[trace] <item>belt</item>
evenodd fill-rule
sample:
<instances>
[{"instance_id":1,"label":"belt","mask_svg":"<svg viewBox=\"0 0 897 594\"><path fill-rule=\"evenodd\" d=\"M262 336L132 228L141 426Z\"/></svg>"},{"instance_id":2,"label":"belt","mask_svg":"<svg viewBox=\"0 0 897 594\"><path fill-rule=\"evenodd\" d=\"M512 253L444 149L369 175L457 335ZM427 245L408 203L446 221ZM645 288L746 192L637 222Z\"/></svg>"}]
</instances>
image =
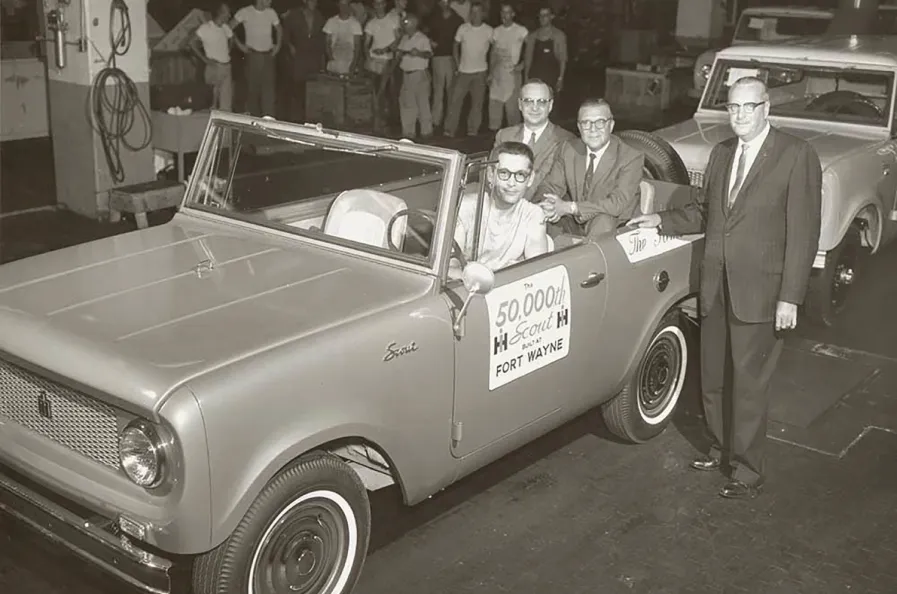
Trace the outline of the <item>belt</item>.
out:
<instances>
[{"instance_id":1,"label":"belt","mask_svg":"<svg viewBox=\"0 0 897 594\"><path fill-rule=\"evenodd\" d=\"M428 69L426 68L420 68L422 69L417 69L407 70L403 69L404 74L405 73L424 72Z\"/></svg>"}]
</instances>

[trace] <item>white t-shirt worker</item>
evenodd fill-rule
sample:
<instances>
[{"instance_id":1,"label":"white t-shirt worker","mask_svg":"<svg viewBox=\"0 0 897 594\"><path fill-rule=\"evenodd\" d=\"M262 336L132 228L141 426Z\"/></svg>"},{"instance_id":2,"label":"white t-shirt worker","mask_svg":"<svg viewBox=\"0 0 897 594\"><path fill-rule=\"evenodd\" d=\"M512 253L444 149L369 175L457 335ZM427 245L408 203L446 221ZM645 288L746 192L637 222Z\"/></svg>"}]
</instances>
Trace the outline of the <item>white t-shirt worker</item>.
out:
<instances>
[{"instance_id":1,"label":"white t-shirt worker","mask_svg":"<svg viewBox=\"0 0 897 594\"><path fill-rule=\"evenodd\" d=\"M455 41L460 44L460 61L458 71L463 74L472 74L488 71L488 53L493 35L493 29L490 25L483 23L477 26L465 22L458 29L455 36Z\"/></svg>"},{"instance_id":2,"label":"white t-shirt worker","mask_svg":"<svg viewBox=\"0 0 897 594\"><path fill-rule=\"evenodd\" d=\"M362 28L358 20L353 16L343 19L336 15L326 21L323 31L331 44L332 59L327 65L327 71L339 74L349 74L355 57L355 47L356 39L360 39L363 34Z\"/></svg>"},{"instance_id":3,"label":"white t-shirt worker","mask_svg":"<svg viewBox=\"0 0 897 594\"><path fill-rule=\"evenodd\" d=\"M234 20L244 25L246 44L249 49L259 52L268 52L274 49L274 41L273 28L280 24L280 20L275 10L270 7L260 10L253 5L242 7L235 15Z\"/></svg>"}]
</instances>

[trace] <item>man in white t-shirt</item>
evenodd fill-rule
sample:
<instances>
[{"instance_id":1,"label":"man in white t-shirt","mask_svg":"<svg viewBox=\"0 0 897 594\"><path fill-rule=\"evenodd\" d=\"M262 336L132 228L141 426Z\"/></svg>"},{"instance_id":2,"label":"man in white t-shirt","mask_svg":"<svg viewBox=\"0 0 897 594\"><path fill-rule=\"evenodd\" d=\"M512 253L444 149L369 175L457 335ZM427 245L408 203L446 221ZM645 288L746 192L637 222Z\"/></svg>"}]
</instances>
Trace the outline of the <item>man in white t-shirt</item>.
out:
<instances>
[{"instance_id":1,"label":"man in white t-shirt","mask_svg":"<svg viewBox=\"0 0 897 594\"><path fill-rule=\"evenodd\" d=\"M526 200L525 195L533 180L533 153L527 145L514 141L499 144L491 154L496 161L487 171L487 183L491 186L484 199L478 245L474 246L478 192L472 192L462 197L454 237L466 259L476 261L495 271L545 253L549 246L544 213L538 205Z\"/></svg>"},{"instance_id":2,"label":"man in white t-shirt","mask_svg":"<svg viewBox=\"0 0 897 594\"><path fill-rule=\"evenodd\" d=\"M349 0L338 0L338 14L332 17L325 23L323 31L327 37L327 71L335 74L346 75L356 72L357 68L357 60L361 48L363 31L361 25L352 13Z\"/></svg>"},{"instance_id":3,"label":"man in white t-shirt","mask_svg":"<svg viewBox=\"0 0 897 594\"><path fill-rule=\"evenodd\" d=\"M458 74L455 78L450 98L444 131L445 135L450 137L456 134L461 112L465 98L470 94L471 104L468 120L468 135L476 136L482 123L482 114L488 74L488 56L492 40L493 28L483 22L483 6L478 2L472 2L470 8L470 22L462 24L456 32L455 39L454 55L458 70Z\"/></svg>"},{"instance_id":4,"label":"man in white t-shirt","mask_svg":"<svg viewBox=\"0 0 897 594\"><path fill-rule=\"evenodd\" d=\"M528 34L528 29L514 21L515 13L513 6L508 2L501 2L501 25L494 29L490 59L489 102L489 127L493 132L499 130L505 116L509 126L519 124L521 117L517 105L522 79L523 63L521 59L524 42Z\"/></svg>"},{"instance_id":5,"label":"man in white t-shirt","mask_svg":"<svg viewBox=\"0 0 897 594\"><path fill-rule=\"evenodd\" d=\"M364 65L366 71L371 74L374 81L374 111L375 129L379 130L384 126L389 108L394 106L398 98L395 92L395 84L391 62L395 55L394 50L397 42L402 33L402 24L399 16L395 11L386 12L386 0L374 0L374 15L364 26L366 57Z\"/></svg>"},{"instance_id":6,"label":"man in white t-shirt","mask_svg":"<svg viewBox=\"0 0 897 594\"><path fill-rule=\"evenodd\" d=\"M235 29L240 25L244 26L245 44L235 37L236 44L246 55L246 111L256 116L275 115L275 89L276 57L281 47L282 39L282 29L278 15L271 6L271 0L255 0L254 4L244 7L237 11L231 24L231 29Z\"/></svg>"},{"instance_id":7,"label":"man in white t-shirt","mask_svg":"<svg viewBox=\"0 0 897 594\"><path fill-rule=\"evenodd\" d=\"M204 23L198 27L190 44L191 49L205 64L204 77L206 84L212 87L213 97L212 108L231 112L233 101L233 83L230 52L232 43L233 33L228 23L231 19L230 7L224 2L219 2L212 19Z\"/></svg>"},{"instance_id":8,"label":"man in white t-shirt","mask_svg":"<svg viewBox=\"0 0 897 594\"><path fill-rule=\"evenodd\" d=\"M405 20L405 32L396 49L400 57L399 65L403 75L399 101L402 133L405 138L414 138L416 134L416 124L420 122L420 133L423 138L429 138L433 132L433 124L430 106L431 83L428 68L433 52L430 40L426 35L419 31L419 21L417 15L409 14Z\"/></svg>"}]
</instances>

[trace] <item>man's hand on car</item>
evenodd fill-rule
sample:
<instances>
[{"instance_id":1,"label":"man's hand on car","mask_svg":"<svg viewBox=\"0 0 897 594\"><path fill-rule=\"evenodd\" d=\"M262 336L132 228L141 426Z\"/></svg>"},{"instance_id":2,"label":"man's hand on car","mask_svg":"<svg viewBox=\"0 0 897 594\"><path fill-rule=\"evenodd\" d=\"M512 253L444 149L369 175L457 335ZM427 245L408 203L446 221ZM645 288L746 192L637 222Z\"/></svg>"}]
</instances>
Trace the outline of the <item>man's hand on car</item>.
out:
<instances>
[{"instance_id":1,"label":"man's hand on car","mask_svg":"<svg viewBox=\"0 0 897 594\"><path fill-rule=\"evenodd\" d=\"M648 228L655 228L660 226L661 222L661 218L659 214L653 213L651 214L639 215L629 220L626 224L627 227Z\"/></svg>"}]
</instances>

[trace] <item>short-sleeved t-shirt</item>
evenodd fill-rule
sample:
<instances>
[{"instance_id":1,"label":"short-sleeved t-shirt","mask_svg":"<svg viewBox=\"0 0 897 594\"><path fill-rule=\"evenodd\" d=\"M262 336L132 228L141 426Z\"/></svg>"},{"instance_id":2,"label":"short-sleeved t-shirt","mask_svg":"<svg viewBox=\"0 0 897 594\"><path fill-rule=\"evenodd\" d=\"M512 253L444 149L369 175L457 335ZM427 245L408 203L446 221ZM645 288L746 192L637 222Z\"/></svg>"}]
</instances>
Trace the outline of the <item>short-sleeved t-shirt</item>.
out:
<instances>
[{"instance_id":1,"label":"short-sleeved t-shirt","mask_svg":"<svg viewBox=\"0 0 897 594\"><path fill-rule=\"evenodd\" d=\"M429 38L423 33L418 31L411 37L404 36L397 47L401 50L406 51L417 49L424 52L429 52L433 50ZM400 64L400 69L406 72L426 70L430 61L426 58L415 56L403 55Z\"/></svg>"},{"instance_id":2,"label":"short-sleeved t-shirt","mask_svg":"<svg viewBox=\"0 0 897 594\"><path fill-rule=\"evenodd\" d=\"M375 17L368 20L364 28L364 33L372 37L371 51L388 47L395 42L400 29L400 23L399 18L395 12L386 13L382 18ZM392 52L385 54L376 54L370 53L371 57L386 59L390 59L393 57Z\"/></svg>"},{"instance_id":3,"label":"short-sleeved t-shirt","mask_svg":"<svg viewBox=\"0 0 897 594\"><path fill-rule=\"evenodd\" d=\"M244 25L246 44L250 49L261 52L271 51L274 46L274 39L272 28L280 24L280 20L275 10L271 8L260 10L250 5L239 9L235 15L235 20Z\"/></svg>"},{"instance_id":4,"label":"short-sleeved t-shirt","mask_svg":"<svg viewBox=\"0 0 897 594\"><path fill-rule=\"evenodd\" d=\"M338 16L334 16L327 20L323 28L324 33L333 37L333 41L334 45L347 44L354 43L354 37L363 35L361 26L357 19L352 16L344 20Z\"/></svg>"},{"instance_id":5,"label":"short-sleeved t-shirt","mask_svg":"<svg viewBox=\"0 0 897 594\"><path fill-rule=\"evenodd\" d=\"M517 23L513 23L509 26L499 26L493 29L493 50L499 53L503 62L507 64L518 64L520 60L523 45L528 34L528 30L524 26Z\"/></svg>"},{"instance_id":6,"label":"short-sleeved t-shirt","mask_svg":"<svg viewBox=\"0 0 897 594\"><path fill-rule=\"evenodd\" d=\"M227 24L219 25L211 20L204 23L197 28L196 33L197 38L201 41L204 53L210 59L220 63L230 63L230 51L229 40L233 37L233 32Z\"/></svg>"},{"instance_id":7,"label":"short-sleeved t-shirt","mask_svg":"<svg viewBox=\"0 0 897 594\"><path fill-rule=\"evenodd\" d=\"M458 29L455 35L455 41L461 44L459 72L468 74L488 71L488 51L492 40L493 28L485 23L475 27L469 23L464 23Z\"/></svg>"},{"instance_id":8,"label":"short-sleeved t-shirt","mask_svg":"<svg viewBox=\"0 0 897 594\"><path fill-rule=\"evenodd\" d=\"M486 200L483 210L483 219L480 232L480 244L477 258L472 255L477 201L478 197L477 193L471 193L464 196L461 203L454 236L466 257L473 259L493 270L498 270L524 260L526 246L529 236L544 233L545 223L545 216L540 206L526 200L521 200L512 207L513 211L506 224L498 224L499 220L492 215L494 208L491 200Z\"/></svg>"}]
</instances>

